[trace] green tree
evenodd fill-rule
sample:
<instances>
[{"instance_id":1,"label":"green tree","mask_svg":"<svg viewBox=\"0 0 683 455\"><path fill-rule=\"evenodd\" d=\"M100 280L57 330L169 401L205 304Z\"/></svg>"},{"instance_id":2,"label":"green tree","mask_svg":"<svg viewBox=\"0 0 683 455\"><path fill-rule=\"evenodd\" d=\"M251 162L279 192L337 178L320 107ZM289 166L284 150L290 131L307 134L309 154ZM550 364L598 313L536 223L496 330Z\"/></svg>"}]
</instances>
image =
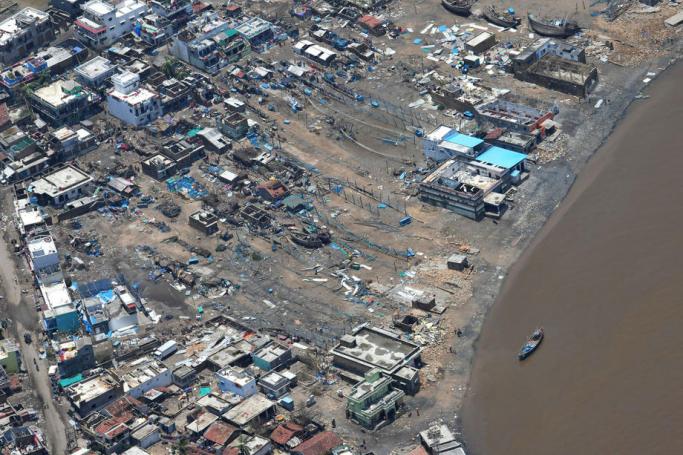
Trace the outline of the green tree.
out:
<instances>
[{"instance_id":1,"label":"green tree","mask_svg":"<svg viewBox=\"0 0 683 455\"><path fill-rule=\"evenodd\" d=\"M174 453L178 454L179 455L186 455L187 453L187 447L188 443L186 439L183 438L179 440L179 441L174 447Z\"/></svg>"}]
</instances>

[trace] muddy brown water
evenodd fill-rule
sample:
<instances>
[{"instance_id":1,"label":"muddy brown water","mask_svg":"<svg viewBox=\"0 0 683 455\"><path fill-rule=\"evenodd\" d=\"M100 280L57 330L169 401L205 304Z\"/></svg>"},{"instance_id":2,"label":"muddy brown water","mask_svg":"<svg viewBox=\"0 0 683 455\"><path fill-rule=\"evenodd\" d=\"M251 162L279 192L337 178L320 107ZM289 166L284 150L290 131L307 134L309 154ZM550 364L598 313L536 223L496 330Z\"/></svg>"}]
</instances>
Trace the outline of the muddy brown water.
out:
<instances>
[{"instance_id":1,"label":"muddy brown water","mask_svg":"<svg viewBox=\"0 0 683 455\"><path fill-rule=\"evenodd\" d=\"M636 102L605 145L588 164L564 202L512 270L482 329L463 417L465 435L470 451L476 455L555 454L683 454L683 273L683 143L681 129L683 117L683 65L678 64L656 81L648 91L652 98ZM538 351L525 362L516 361L517 350L536 326L543 326L547 336Z\"/></svg>"}]
</instances>

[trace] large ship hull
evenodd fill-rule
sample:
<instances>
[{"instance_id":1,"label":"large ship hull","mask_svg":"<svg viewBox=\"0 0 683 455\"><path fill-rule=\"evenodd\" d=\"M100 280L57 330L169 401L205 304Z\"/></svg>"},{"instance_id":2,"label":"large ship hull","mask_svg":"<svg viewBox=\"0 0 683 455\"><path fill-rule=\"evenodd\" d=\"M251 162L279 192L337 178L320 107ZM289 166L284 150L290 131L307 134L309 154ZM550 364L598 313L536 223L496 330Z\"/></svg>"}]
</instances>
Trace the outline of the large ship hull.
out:
<instances>
[{"instance_id":1,"label":"large ship hull","mask_svg":"<svg viewBox=\"0 0 683 455\"><path fill-rule=\"evenodd\" d=\"M446 0L441 0L441 4L445 9L454 14L466 17L471 15L471 8L474 2L464 1L466 2L454 2Z\"/></svg>"},{"instance_id":2,"label":"large ship hull","mask_svg":"<svg viewBox=\"0 0 683 455\"><path fill-rule=\"evenodd\" d=\"M533 17L530 13L528 16L528 20L530 28L539 35L551 37L565 38L573 35L579 31L579 28L576 22L572 21L561 21L561 23L557 25L551 24L547 21L543 21Z\"/></svg>"},{"instance_id":3,"label":"large ship hull","mask_svg":"<svg viewBox=\"0 0 683 455\"><path fill-rule=\"evenodd\" d=\"M490 7L484 10L483 16L486 20L491 23L498 26L506 28L514 28L518 26L521 21L519 18L512 15L502 14L496 11L494 7Z\"/></svg>"}]
</instances>

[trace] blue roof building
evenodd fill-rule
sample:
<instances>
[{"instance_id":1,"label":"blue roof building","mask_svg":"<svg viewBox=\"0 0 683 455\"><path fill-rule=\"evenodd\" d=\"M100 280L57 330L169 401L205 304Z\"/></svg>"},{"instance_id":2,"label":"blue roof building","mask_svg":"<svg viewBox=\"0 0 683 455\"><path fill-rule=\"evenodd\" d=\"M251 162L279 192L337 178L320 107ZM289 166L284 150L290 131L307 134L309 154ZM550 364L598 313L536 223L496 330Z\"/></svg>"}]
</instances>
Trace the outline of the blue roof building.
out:
<instances>
[{"instance_id":1,"label":"blue roof building","mask_svg":"<svg viewBox=\"0 0 683 455\"><path fill-rule=\"evenodd\" d=\"M492 146L468 164L475 169L478 174L502 181L497 192L504 193L509 188L511 184L518 184L523 178L522 174L525 172L526 155L497 146Z\"/></svg>"},{"instance_id":2,"label":"blue roof building","mask_svg":"<svg viewBox=\"0 0 683 455\"><path fill-rule=\"evenodd\" d=\"M459 158L467 160L474 158L479 154L484 146L484 141L479 138L461 133L454 129L442 125L426 136L423 141L423 147L426 158L431 159L439 163L452 158Z\"/></svg>"},{"instance_id":3,"label":"blue roof building","mask_svg":"<svg viewBox=\"0 0 683 455\"><path fill-rule=\"evenodd\" d=\"M524 154L520 153L496 146L492 146L476 158L476 161L509 170L517 169L518 170L523 170L523 164L527 156ZM522 169L518 168L521 163Z\"/></svg>"},{"instance_id":4,"label":"blue roof building","mask_svg":"<svg viewBox=\"0 0 683 455\"><path fill-rule=\"evenodd\" d=\"M481 139L473 136L469 136L458 132L458 131L453 130L445 136L443 140L446 142L474 149L480 146L485 142Z\"/></svg>"}]
</instances>

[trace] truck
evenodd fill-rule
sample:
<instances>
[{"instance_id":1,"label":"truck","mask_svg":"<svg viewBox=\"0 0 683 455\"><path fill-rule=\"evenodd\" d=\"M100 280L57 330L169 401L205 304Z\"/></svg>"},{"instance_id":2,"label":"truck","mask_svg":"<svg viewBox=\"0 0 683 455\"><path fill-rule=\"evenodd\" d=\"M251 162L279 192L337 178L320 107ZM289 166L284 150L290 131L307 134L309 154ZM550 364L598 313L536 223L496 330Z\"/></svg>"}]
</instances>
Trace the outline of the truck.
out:
<instances>
[{"instance_id":1,"label":"truck","mask_svg":"<svg viewBox=\"0 0 683 455\"><path fill-rule=\"evenodd\" d=\"M170 340L165 343L157 348L154 352L154 356L159 360L162 360L168 357L177 351L178 347L176 341Z\"/></svg>"},{"instance_id":2,"label":"truck","mask_svg":"<svg viewBox=\"0 0 683 455\"><path fill-rule=\"evenodd\" d=\"M123 307L127 312L131 314L137 312L137 307L136 300L128 290L125 286L120 285L115 287L114 290L116 294L119 298Z\"/></svg>"}]
</instances>

